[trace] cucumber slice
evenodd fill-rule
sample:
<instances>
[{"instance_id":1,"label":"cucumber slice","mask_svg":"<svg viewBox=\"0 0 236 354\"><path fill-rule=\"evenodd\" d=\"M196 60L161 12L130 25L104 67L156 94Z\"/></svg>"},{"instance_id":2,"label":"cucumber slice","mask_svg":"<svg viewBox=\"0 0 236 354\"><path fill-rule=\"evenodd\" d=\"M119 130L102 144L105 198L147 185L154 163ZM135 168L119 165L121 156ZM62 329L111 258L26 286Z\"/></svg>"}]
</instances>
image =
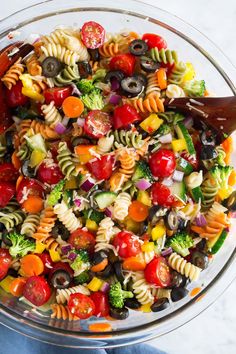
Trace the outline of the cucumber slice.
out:
<instances>
[{"instance_id":1,"label":"cucumber slice","mask_svg":"<svg viewBox=\"0 0 236 354\"><path fill-rule=\"evenodd\" d=\"M191 194L195 202L199 202L199 200L203 201L204 199L204 195L203 197L202 191L199 185L198 187L196 187L191 190Z\"/></svg>"},{"instance_id":2,"label":"cucumber slice","mask_svg":"<svg viewBox=\"0 0 236 354\"><path fill-rule=\"evenodd\" d=\"M187 149L190 155L196 155L196 153L194 145L191 137L187 129L181 121L176 127L176 131L179 139L184 139L186 141Z\"/></svg>"},{"instance_id":3,"label":"cucumber slice","mask_svg":"<svg viewBox=\"0 0 236 354\"><path fill-rule=\"evenodd\" d=\"M219 237L217 239L213 246L212 245L211 252L212 254L216 254L222 246L228 234L229 233L225 230L223 230Z\"/></svg>"},{"instance_id":4,"label":"cucumber slice","mask_svg":"<svg viewBox=\"0 0 236 354\"><path fill-rule=\"evenodd\" d=\"M170 189L172 194L175 195L185 202L186 200L186 187L184 181L180 182L175 182L168 188Z\"/></svg>"},{"instance_id":5,"label":"cucumber slice","mask_svg":"<svg viewBox=\"0 0 236 354\"><path fill-rule=\"evenodd\" d=\"M179 157L177 164L177 168L183 172L184 172L185 176L189 175L192 171L193 173L193 168L191 164L188 161L181 157L180 159Z\"/></svg>"},{"instance_id":6,"label":"cucumber slice","mask_svg":"<svg viewBox=\"0 0 236 354\"><path fill-rule=\"evenodd\" d=\"M44 152L46 155L47 151L46 146L45 147L45 142L41 134L39 133L37 134L36 134L31 137L25 136L27 143L32 150L38 150Z\"/></svg>"},{"instance_id":7,"label":"cucumber slice","mask_svg":"<svg viewBox=\"0 0 236 354\"><path fill-rule=\"evenodd\" d=\"M116 193L110 192L101 192L97 194L96 194L94 198L96 201L100 209L103 209L111 205L115 200L117 196Z\"/></svg>"}]
</instances>

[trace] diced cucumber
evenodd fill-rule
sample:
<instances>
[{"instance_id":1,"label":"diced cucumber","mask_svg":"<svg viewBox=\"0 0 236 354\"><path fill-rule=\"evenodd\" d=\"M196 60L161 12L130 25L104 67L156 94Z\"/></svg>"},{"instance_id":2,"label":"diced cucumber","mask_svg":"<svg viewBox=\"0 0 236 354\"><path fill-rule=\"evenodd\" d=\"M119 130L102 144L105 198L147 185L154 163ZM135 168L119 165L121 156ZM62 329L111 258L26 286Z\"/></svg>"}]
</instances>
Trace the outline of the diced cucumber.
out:
<instances>
[{"instance_id":1,"label":"diced cucumber","mask_svg":"<svg viewBox=\"0 0 236 354\"><path fill-rule=\"evenodd\" d=\"M196 155L196 153L194 145L191 137L187 129L181 121L176 127L176 131L179 139L185 139L187 147L187 149L190 155Z\"/></svg>"},{"instance_id":2,"label":"diced cucumber","mask_svg":"<svg viewBox=\"0 0 236 354\"><path fill-rule=\"evenodd\" d=\"M186 187L184 181L180 182L175 182L168 188L170 189L172 194L177 196L179 198L184 201L186 201Z\"/></svg>"},{"instance_id":3,"label":"diced cucumber","mask_svg":"<svg viewBox=\"0 0 236 354\"><path fill-rule=\"evenodd\" d=\"M199 185L198 187L196 187L191 190L191 194L195 202L199 202L199 200L203 201L204 199L204 195L203 197L202 191Z\"/></svg>"},{"instance_id":4,"label":"diced cucumber","mask_svg":"<svg viewBox=\"0 0 236 354\"><path fill-rule=\"evenodd\" d=\"M216 254L222 246L228 234L229 233L225 230L223 230L221 234L217 238L215 241L215 242L211 247L211 252L212 254ZM208 243L208 246L210 249L209 245Z\"/></svg>"},{"instance_id":5,"label":"diced cucumber","mask_svg":"<svg viewBox=\"0 0 236 354\"><path fill-rule=\"evenodd\" d=\"M45 142L41 134L39 133L37 134L36 134L31 137L25 136L27 143L32 150L37 150L41 151L45 153L47 153L47 151L46 147Z\"/></svg>"},{"instance_id":6,"label":"diced cucumber","mask_svg":"<svg viewBox=\"0 0 236 354\"><path fill-rule=\"evenodd\" d=\"M186 160L184 158L180 157L178 160L177 164L177 168L183 172L184 172L185 176L189 175L192 171L193 173L193 168L191 164Z\"/></svg>"},{"instance_id":7,"label":"diced cucumber","mask_svg":"<svg viewBox=\"0 0 236 354\"><path fill-rule=\"evenodd\" d=\"M96 194L94 198L96 201L100 209L103 209L111 205L115 200L117 196L116 193L112 192L101 192L97 194Z\"/></svg>"}]
</instances>

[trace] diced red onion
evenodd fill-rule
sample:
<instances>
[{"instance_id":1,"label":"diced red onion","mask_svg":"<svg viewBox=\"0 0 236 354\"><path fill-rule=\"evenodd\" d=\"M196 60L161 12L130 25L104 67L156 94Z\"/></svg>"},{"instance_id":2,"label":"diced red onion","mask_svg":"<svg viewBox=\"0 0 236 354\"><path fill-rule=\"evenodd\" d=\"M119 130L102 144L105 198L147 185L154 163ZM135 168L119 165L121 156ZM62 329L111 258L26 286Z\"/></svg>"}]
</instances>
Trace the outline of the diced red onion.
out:
<instances>
[{"instance_id":1,"label":"diced red onion","mask_svg":"<svg viewBox=\"0 0 236 354\"><path fill-rule=\"evenodd\" d=\"M71 83L72 91L72 95L76 95L81 96L82 94L74 83Z\"/></svg>"},{"instance_id":2,"label":"diced red onion","mask_svg":"<svg viewBox=\"0 0 236 354\"><path fill-rule=\"evenodd\" d=\"M75 252L71 252L68 256L68 259L72 261L74 261L76 259L77 255Z\"/></svg>"},{"instance_id":3,"label":"diced red onion","mask_svg":"<svg viewBox=\"0 0 236 354\"><path fill-rule=\"evenodd\" d=\"M202 214L200 214L195 218L194 222L195 220L196 225L200 227L205 226L207 225L207 221L204 215Z\"/></svg>"},{"instance_id":4,"label":"diced red onion","mask_svg":"<svg viewBox=\"0 0 236 354\"><path fill-rule=\"evenodd\" d=\"M228 228L227 226L225 229L226 232L229 232L230 230L229 226Z\"/></svg>"},{"instance_id":5,"label":"diced red onion","mask_svg":"<svg viewBox=\"0 0 236 354\"><path fill-rule=\"evenodd\" d=\"M151 186L151 183L147 180L143 178L144 179L141 179L135 183L135 184L138 189L143 191L147 189Z\"/></svg>"},{"instance_id":6,"label":"diced red onion","mask_svg":"<svg viewBox=\"0 0 236 354\"><path fill-rule=\"evenodd\" d=\"M172 179L178 182L181 182L182 181L184 176L184 172L176 170L175 170L172 176Z\"/></svg>"},{"instance_id":7,"label":"diced red onion","mask_svg":"<svg viewBox=\"0 0 236 354\"><path fill-rule=\"evenodd\" d=\"M187 129L190 129L193 125L193 118L190 116L189 116L185 118L183 122L183 123Z\"/></svg>"},{"instance_id":8,"label":"diced red onion","mask_svg":"<svg viewBox=\"0 0 236 354\"><path fill-rule=\"evenodd\" d=\"M170 247L166 249L161 252L161 254L164 258L165 257L171 254L173 251L171 247Z\"/></svg>"},{"instance_id":9,"label":"diced red onion","mask_svg":"<svg viewBox=\"0 0 236 354\"><path fill-rule=\"evenodd\" d=\"M109 102L110 103L114 105L118 105L121 99L121 96L116 94L112 94L110 97Z\"/></svg>"},{"instance_id":10,"label":"diced red onion","mask_svg":"<svg viewBox=\"0 0 236 354\"><path fill-rule=\"evenodd\" d=\"M236 218L236 212L234 211L235 212L230 212L230 217L232 218Z\"/></svg>"},{"instance_id":11,"label":"diced red onion","mask_svg":"<svg viewBox=\"0 0 236 354\"><path fill-rule=\"evenodd\" d=\"M173 185L173 181L172 178L164 178L162 182L162 184L164 184L166 186L172 186Z\"/></svg>"},{"instance_id":12,"label":"diced red onion","mask_svg":"<svg viewBox=\"0 0 236 354\"><path fill-rule=\"evenodd\" d=\"M83 127L85 123L85 119L79 117L77 120L77 122L78 126L79 126Z\"/></svg>"},{"instance_id":13,"label":"diced red onion","mask_svg":"<svg viewBox=\"0 0 236 354\"><path fill-rule=\"evenodd\" d=\"M66 128L62 123L58 123L55 127L55 132L60 135L65 133L66 129Z\"/></svg>"},{"instance_id":14,"label":"diced red onion","mask_svg":"<svg viewBox=\"0 0 236 354\"><path fill-rule=\"evenodd\" d=\"M65 245L61 247L61 250L62 254L66 255L66 254L72 250L72 246L70 245Z\"/></svg>"},{"instance_id":15,"label":"diced red onion","mask_svg":"<svg viewBox=\"0 0 236 354\"><path fill-rule=\"evenodd\" d=\"M80 207L81 205L81 200L79 199L75 199L74 202L77 207Z\"/></svg>"},{"instance_id":16,"label":"diced red onion","mask_svg":"<svg viewBox=\"0 0 236 354\"><path fill-rule=\"evenodd\" d=\"M90 191L94 185L95 184L93 180L89 179L85 180L81 185L80 188L86 192Z\"/></svg>"},{"instance_id":17,"label":"diced red onion","mask_svg":"<svg viewBox=\"0 0 236 354\"><path fill-rule=\"evenodd\" d=\"M108 208L106 208L104 212L107 217L112 217L112 213L110 209Z\"/></svg>"},{"instance_id":18,"label":"diced red onion","mask_svg":"<svg viewBox=\"0 0 236 354\"><path fill-rule=\"evenodd\" d=\"M119 89L120 87L119 81L118 80L114 78L115 79L112 79L111 83L111 87L112 91L115 91Z\"/></svg>"},{"instance_id":19,"label":"diced red onion","mask_svg":"<svg viewBox=\"0 0 236 354\"><path fill-rule=\"evenodd\" d=\"M104 282L101 287L100 290L105 293L107 293L108 292L110 288L110 284L106 282Z\"/></svg>"},{"instance_id":20,"label":"diced red onion","mask_svg":"<svg viewBox=\"0 0 236 354\"><path fill-rule=\"evenodd\" d=\"M163 144L167 144L171 142L172 140L172 134L170 133L167 134L159 137L159 141Z\"/></svg>"}]
</instances>

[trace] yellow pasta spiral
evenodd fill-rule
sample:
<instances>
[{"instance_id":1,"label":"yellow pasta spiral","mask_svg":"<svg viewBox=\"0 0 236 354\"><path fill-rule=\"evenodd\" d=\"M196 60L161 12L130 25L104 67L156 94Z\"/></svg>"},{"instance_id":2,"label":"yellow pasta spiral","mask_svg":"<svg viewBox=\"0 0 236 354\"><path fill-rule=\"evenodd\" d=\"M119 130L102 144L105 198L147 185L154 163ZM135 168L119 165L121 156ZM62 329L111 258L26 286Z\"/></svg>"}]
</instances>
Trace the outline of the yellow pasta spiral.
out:
<instances>
[{"instance_id":1,"label":"yellow pasta spiral","mask_svg":"<svg viewBox=\"0 0 236 354\"><path fill-rule=\"evenodd\" d=\"M28 59L27 57L26 64L27 70L29 74L33 76L42 75L42 68L37 56L36 53L33 53Z\"/></svg>"},{"instance_id":2,"label":"yellow pasta spiral","mask_svg":"<svg viewBox=\"0 0 236 354\"><path fill-rule=\"evenodd\" d=\"M52 303L51 308L53 312L51 315L51 318L53 318L67 320L72 321L79 320L79 318L74 315L69 311L68 306L64 306L61 304L53 304Z\"/></svg>"},{"instance_id":3,"label":"yellow pasta spiral","mask_svg":"<svg viewBox=\"0 0 236 354\"><path fill-rule=\"evenodd\" d=\"M14 86L19 79L20 75L22 74L24 70L24 66L21 62L22 58L19 58L9 69L6 73L1 80L9 90Z\"/></svg>"},{"instance_id":4,"label":"yellow pasta spiral","mask_svg":"<svg viewBox=\"0 0 236 354\"><path fill-rule=\"evenodd\" d=\"M18 135L19 137L21 145L25 140L24 136L25 136L28 131L31 127L31 125L33 121L31 120L22 120L20 124Z\"/></svg>"},{"instance_id":5,"label":"yellow pasta spiral","mask_svg":"<svg viewBox=\"0 0 236 354\"><path fill-rule=\"evenodd\" d=\"M50 235L52 229L54 225L57 218L52 207L46 207L42 212L40 218L39 227L38 225L36 232L31 236L35 239L39 241L45 241Z\"/></svg>"},{"instance_id":6,"label":"yellow pasta spiral","mask_svg":"<svg viewBox=\"0 0 236 354\"><path fill-rule=\"evenodd\" d=\"M120 167L119 172L125 175L125 181L127 181L132 176L134 172L135 162L135 154L130 151L128 151L124 150L120 155L119 158L118 158L121 164L121 169Z\"/></svg>"},{"instance_id":7,"label":"yellow pasta spiral","mask_svg":"<svg viewBox=\"0 0 236 354\"><path fill-rule=\"evenodd\" d=\"M157 95L160 96L160 88L158 82L156 73L151 73L147 75L148 82L147 83L146 92L146 96L149 97L153 95Z\"/></svg>"},{"instance_id":8,"label":"yellow pasta spiral","mask_svg":"<svg viewBox=\"0 0 236 354\"><path fill-rule=\"evenodd\" d=\"M119 54L120 50L119 49L119 43L109 42L110 41L106 42L99 48L99 52L101 56L106 57L112 57L118 54Z\"/></svg>"},{"instance_id":9,"label":"yellow pasta spiral","mask_svg":"<svg viewBox=\"0 0 236 354\"><path fill-rule=\"evenodd\" d=\"M79 54L70 50L67 49L59 44L53 44L49 43L44 46L41 46L41 50L45 57L52 56L56 58L62 62L70 66L76 65L76 63L79 59Z\"/></svg>"},{"instance_id":10,"label":"yellow pasta spiral","mask_svg":"<svg viewBox=\"0 0 236 354\"><path fill-rule=\"evenodd\" d=\"M42 105L41 109L45 119L46 123L47 124L51 127L53 128L59 123L61 123L62 119L62 118L59 112L55 106L54 103L54 101L51 101L50 104L46 105Z\"/></svg>"},{"instance_id":11,"label":"yellow pasta spiral","mask_svg":"<svg viewBox=\"0 0 236 354\"><path fill-rule=\"evenodd\" d=\"M178 272L183 275L187 277L192 281L196 281L199 278L201 270L200 268L188 262L182 257L176 253L172 253L169 258L168 261L170 267Z\"/></svg>"},{"instance_id":12,"label":"yellow pasta spiral","mask_svg":"<svg viewBox=\"0 0 236 354\"><path fill-rule=\"evenodd\" d=\"M145 113L150 113L164 112L164 106L163 101L157 96L159 95L153 95L145 99L141 98L135 99L126 100L126 102L132 105L138 112Z\"/></svg>"}]
</instances>

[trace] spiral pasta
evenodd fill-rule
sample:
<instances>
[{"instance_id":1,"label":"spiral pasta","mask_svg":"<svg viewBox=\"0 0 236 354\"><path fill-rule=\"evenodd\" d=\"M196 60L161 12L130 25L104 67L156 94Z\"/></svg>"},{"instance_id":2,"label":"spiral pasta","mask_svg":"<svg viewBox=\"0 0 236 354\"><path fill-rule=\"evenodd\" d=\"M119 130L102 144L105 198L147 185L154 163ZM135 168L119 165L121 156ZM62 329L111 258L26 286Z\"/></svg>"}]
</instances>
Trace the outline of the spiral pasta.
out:
<instances>
[{"instance_id":1,"label":"spiral pasta","mask_svg":"<svg viewBox=\"0 0 236 354\"><path fill-rule=\"evenodd\" d=\"M199 203L188 203L180 210L178 210L178 215L182 218L186 220L188 220L192 221L197 217L200 212L201 208L201 202L199 199Z\"/></svg>"},{"instance_id":2,"label":"spiral pasta","mask_svg":"<svg viewBox=\"0 0 236 354\"><path fill-rule=\"evenodd\" d=\"M176 124L184 119L184 116L175 112L171 111L166 111L168 112L160 112L158 113L158 117L162 119L168 123L169 124L171 124L176 125ZM188 153L188 157L191 158L191 157Z\"/></svg>"},{"instance_id":3,"label":"spiral pasta","mask_svg":"<svg viewBox=\"0 0 236 354\"><path fill-rule=\"evenodd\" d=\"M56 304L52 304L51 307L53 313L51 314L51 318L61 319L65 320L74 321L79 320L79 318L72 314L68 308L68 306L64 306L60 304L54 303Z\"/></svg>"},{"instance_id":4,"label":"spiral pasta","mask_svg":"<svg viewBox=\"0 0 236 354\"><path fill-rule=\"evenodd\" d=\"M23 120L20 124L19 126L19 130L18 134L21 145L25 140L25 136L31 127L31 125L33 121L31 120Z\"/></svg>"},{"instance_id":5,"label":"spiral pasta","mask_svg":"<svg viewBox=\"0 0 236 354\"><path fill-rule=\"evenodd\" d=\"M160 96L160 91L161 91L159 86L157 77L156 73L151 73L147 75L147 82L146 91L145 93L147 98L151 96L151 95Z\"/></svg>"},{"instance_id":6,"label":"spiral pasta","mask_svg":"<svg viewBox=\"0 0 236 354\"><path fill-rule=\"evenodd\" d=\"M183 89L179 86L175 84L169 84L166 89L166 96L169 98L174 98L185 97L185 94Z\"/></svg>"},{"instance_id":7,"label":"spiral pasta","mask_svg":"<svg viewBox=\"0 0 236 354\"><path fill-rule=\"evenodd\" d=\"M153 251L147 251L149 252L144 252L143 251L142 256L146 264L150 263L151 261L155 256L155 252Z\"/></svg>"},{"instance_id":8,"label":"spiral pasta","mask_svg":"<svg viewBox=\"0 0 236 354\"><path fill-rule=\"evenodd\" d=\"M200 186L202 184L203 180L203 175L202 170L198 172L193 172L185 178L185 183L188 189L191 190L195 188Z\"/></svg>"},{"instance_id":9,"label":"spiral pasta","mask_svg":"<svg viewBox=\"0 0 236 354\"><path fill-rule=\"evenodd\" d=\"M176 253L172 253L169 257L168 260L169 266L176 271L190 279L191 281L195 281L199 278L201 270L202 269L188 262L182 257Z\"/></svg>"},{"instance_id":10,"label":"spiral pasta","mask_svg":"<svg viewBox=\"0 0 236 354\"><path fill-rule=\"evenodd\" d=\"M145 113L153 113L164 112L164 106L163 102L159 97L158 95L152 96L145 99L142 98L134 99L127 100L127 103L131 104L138 112Z\"/></svg>"},{"instance_id":11,"label":"spiral pasta","mask_svg":"<svg viewBox=\"0 0 236 354\"><path fill-rule=\"evenodd\" d=\"M108 137L103 137L99 139L97 144L97 148L96 152L102 155L103 155L111 151L113 144L114 140L114 136L112 135Z\"/></svg>"},{"instance_id":12,"label":"spiral pasta","mask_svg":"<svg viewBox=\"0 0 236 354\"><path fill-rule=\"evenodd\" d=\"M52 207L46 207L42 212L40 216L39 224L36 229L36 230L32 235L31 237L39 241L40 241L44 242L50 235L52 229L55 224L56 218L56 216Z\"/></svg>"},{"instance_id":13,"label":"spiral pasta","mask_svg":"<svg viewBox=\"0 0 236 354\"><path fill-rule=\"evenodd\" d=\"M206 176L201 186L201 188L204 199L202 202L203 203L203 207L207 209L211 207L211 206L214 202L217 194L218 192L218 186L216 182L210 176Z\"/></svg>"},{"instance_id":14,"label":"spiral pasta","mask_svg":"<svg viewBox=\"0 0 236 354\"><path fill-rule=\"evenodd\" d=\"M43 36L41 39L44 44L58 44L63 45L65 44L65 40L64 36L66 35L70 35L72 34L72 30L68 28L64 28L66 29L56 29L48 35Z\"/></svg>"},{"instance_id":15,"label":"spiral pasta","mask_svg":"<svg viewBox=\"0 0 236 354\"><path fill-rule=\"evenodd\" d=\"M21 234L24 234L29 237L33 237L32 236L35 232L40 221L40 214L28 214L23 223L21 227Z\"/></svg>"},{"instance_id":16,"label":"spiral pasta","mask_svg":"<svg viewBox=\"0 0 236 354\"><path fill-rule=\"evenodd\" d=\"M73 66L67 66L61 71L59 75L56 76L53 80L54 85L60 87L60 86L64 86L73 82L74 81L78 81L80 77L78 67L77 65Z\"/></svg>"},{"instance_id":17,"label":"spiral pasta","mask_svg":"<svg viewBox=\"0 0 236 354\"><path fill-rule=\"evenodd\" d=\"M154 299L154 297L153 297L150 285L146 282L144 275L144 273L140 271L135 273L133 281L134 281L132 286L136 299L142 304L148 304L153 303Z\"/></svg>"},{"instance_id":18,"label":"spiral pasta","mask_svg":"<svg viewBox=\"0 0 236 354\"><path fill-rule=\"evenodd\" d=\"M130 178L131 178L134 172L135 165L136 161L136 153L135 155L132 151L124 150L119 154L118 159L120 162L121 166L119 170L120 174L121 172L125 177L124 181L125 180L126 181Z\"/></svg>"},{"instance_id":19,"label":"spiral pasta","mask_svg":"<svg viewBox=\"0 0 236 354\"><path fill-rule=\"evenodd\" d=\"M50 43L40 47L45 57L52 56L56 58L62 62L69 66L74 66L79 59L79 55L76 53L63 47L59 44L52 44Z\"/></svg>"},{"instance_id":20,"label":"spiral pasta","mask_svg":"<svg viewBox=\"0 0 236 354\"><path fill-rule=\"evenodd\" d=\"M59 136L54 129L50 127L44 123L41 122L36 120L33 120L30 125L30 126L36 134L39 133L43 136L46 140L57 139Z\"/></svg>"},{"instance_id":21,"label":"spiral pasta","mask_svg":"<svg viewBox=\"0 0 236 354\"><path fill-rule=\"evenodd\" d=\"M178 56L176 51L162 48L161 50L157 50L159 49L156 47L150 50L149 54L152 59L157 62L166 64L169 63L169 64L178 63Z\"/></svg>"},{"instance_id":22,"label":"spiral pasta","mask_svg":"<svg viewBox=\"0 0 236 354\"><path fill-rule=\"evenodd\" d=\"M64 201L62 201L62 202L55 205L54 208L54 212L57 216L58 218L69 231L72 232L81 227L82 227L80 220L76 217L72 210L73 209L69 209Z\"/></svg>"},{"instance_id":23,"label":"spiral pasta","mask_svg":"<svg viewBox=\"0 0 236 354\"><path fill-rule=\"evenodd\" d=\"M88 61L90 57L88 51L86 47L81 41L81 40L74 35L72 36L73 35L64 34L64 46L68 49L78 54L80 62L81 61Z\"/></svg>"},{"instance_id":24,"label":"spiral pasta","mask_svg":"<svg viewBox=\"0 0 236 354\"><path fill-rule=\"evenodd\" d=\"M50 104L46 105L42 105L41 109L45 119L46 123L47 124L51 127L53 128L59 123L61 123L62 119L62 118L59 112L55 106L54 103L54 101L51 101Z\"/></svg>"},{"instance_id":25,"label":"spiral pasta","mask_svg":"<svg viewBox=\"0 0 236 354\"><path fill-rule=\"evenodd\" d=\"M66 179L68 179L72 176L78 175L77 174L76 169L74 164L72 160L72 154L68 148L66 143L64 142L60 142L58 148L58 153L57 160L62 172L65 176Z\"/></svg>"},{"instance_id":26,"label":"spiral pasta","mask_svg":"<svg viewBox=\"0 0 236 354\"><path fill-rule=\"evenodd\" d=\"M99 225L96 236L96 240L95 251L97 252L101 250L107 250L112 249L114 252L115 248L114 247L110 242L115 233L114 223L110 217L105 217L99 224Z\"/></svg>"},{"instance_id":27,"label":"spiral pasta","mask_svg":"<svg viewBox=\"0 0 236 354\"><path fill-rule=\"evenodd\" d=\"M1 160L4 156L6 151L6 147L3 145L2 144L0 141L0 158Z\"/></svg>"},{"instance_id":28,"label":"spiral pasta","mask_svg":"<svg viewBox=\"0 0 236 354\"><path fill-rule=\"evenodd\" d=\"M226 153L222 145L220 145L215 148L215 149L217 153L217 157L213 159L207 160L202 160L202 162L204 166L207 170L209 170L215 165L225 166L226 165L225 161Z\"/></svg>"},{"instance_id":29,"label":"spiral pasta","mask_svg":"<svg viewBox=\"0 0 236 354\"><path fill-rule=\"evenodd\" d=\"M5 207L1 209L1 212L4 213L10 213L16 211L18 209L19 209L20 206L17 201L13 198Z\"/></svg>"},{"instance_id":30,"label":"spiral pasta","mask_svg":"<svg viewBox=\"0 0 236 354\"><path fill-rule=\"evenodd\" d=\"M27 71L28 71L30 75L35 76L42 75L42 68L37 56L36 53L34 53L28 57L26 61L26 65Z\"/></svg>"},{"instance_id":31,"label":"spiral pasta","mask_svg":"<svg viewBox=\"0 0 236 354\"><path fill-rule=\"evenodd\" d=\"M25 217L25 215L23 211L21 210L18 210L5 214L1 212L0 213L0 223L2 223L8 231L12 230L14 227L22 223Z\"/></svg>"},{"instance_id":32,"label":"spiral pasta","mask_svg":"<svg viewBox=\"0 0 236 354\"><path fill-rule=\"evenodd\" d=\"M153 294L154 298L159 299L165 298L170 299L171 297L171 291L170 289L160 288L153 287L152 289L151 287L152 296Z\"/></svg>"},{"instance_id":33,"label":"spiral pasta","mask_svg":"<svg viewBox=\"0 0 236 354\"><path fill-rule=\"evenodd\" d=\"M131 203L131 198L129 194L125 192L121 192L117 197L117 198L115 201L113 214L114 218L115 218L122 221L128 214L128 210Z\"/></svg>"},{"instance_id":34,"label":"spiral pasta","mask_svg":"<svg viewBox=\"0 0 236 354\"><path fill-rule=\"evenodd\" d=\"M21 145L18 150L16 154L17 156L22 161L29 159L31 155L31 153L30 149L27 144L26 145L25 143Z\"/></svg>"},{"instance_id":35,"label":"spiral pasta","mask_svg":"<svg viewBox=\"0 0 236 354\"><path fill-rule=\"evenodd\" d=\"M142 138L142 137L143 136L136 131L122 130L115 130L109 134L114 137L114 140L113 149L117 149L121 147L133 147L136 149L140 148L143 146L144 142Z\"/></svg>"},{"instance_id":36,"label":"spiral pasta","mask_svg":"<svg viewBox=\"0 0 236 354\"><path fill-rule=\"evenodd\" d=\"M22 58L19 58L9 69L2 78L1 80L9 90L14 86L19 79L20 75L24 72L24 66L22 63Z\"/></svg>"},{"instance_id":37,"label":"spiral pasta","mask_svg":"<svg viewBox=\"0 0 236 354\"><path fill-rule=\"evenodd\" d=\"M180 85L182 83L184 75L185 75L186 71L186 66L184 62L180 62L176 63L168 78L168 82L173 84Z\"/></svg>"},{"instance_id":38,"label":"spiral pasta","mask_svg":"<svg viewBox=\"0 0 236 354\"><path fill-rule=\"evenodd\" d=\"M88 288L82 285L78 285L76 286L64 289L57 289L56 296L56 300L58 304L64 304L67 302L68 302L70 295L76 293L80 293L86 295L90 295L90 292Z\"/></svg>"}]
</instances>

